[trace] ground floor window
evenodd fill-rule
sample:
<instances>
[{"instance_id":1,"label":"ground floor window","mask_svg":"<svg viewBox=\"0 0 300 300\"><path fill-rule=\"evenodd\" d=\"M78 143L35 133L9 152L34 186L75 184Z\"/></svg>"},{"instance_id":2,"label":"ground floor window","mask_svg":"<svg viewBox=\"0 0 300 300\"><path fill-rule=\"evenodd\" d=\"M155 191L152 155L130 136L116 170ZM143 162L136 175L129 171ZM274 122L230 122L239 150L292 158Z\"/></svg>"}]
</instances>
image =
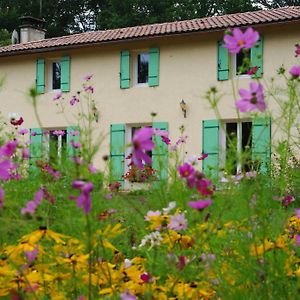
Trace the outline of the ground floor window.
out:
<instances>
[{"instance_id":1,"label":"ground floor window","mask_svg":"<svg viewBox=\"0 0 300 300\"><path fill-rule=\"evenodd\" d=\"M49 163L53 164L57 164L62 162L66 159L67 153L67 133L66 129L58 129L60 130L54 129L56 130L45 130L43 133L43 142L49 162Z\"/></svg>"}]
</instances>

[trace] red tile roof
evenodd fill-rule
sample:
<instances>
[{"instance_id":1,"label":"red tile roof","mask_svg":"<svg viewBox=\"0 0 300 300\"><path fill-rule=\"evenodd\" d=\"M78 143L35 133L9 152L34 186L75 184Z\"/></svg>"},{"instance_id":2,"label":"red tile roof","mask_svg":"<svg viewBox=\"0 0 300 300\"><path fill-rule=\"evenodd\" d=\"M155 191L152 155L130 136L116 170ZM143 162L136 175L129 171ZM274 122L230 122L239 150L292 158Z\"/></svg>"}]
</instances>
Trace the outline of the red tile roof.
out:
<instances>
[{"instance_id":1,"label":"red tile roof","mask_svg":"<svg viewBox=\"0 0 300 300\"><path fill-rule=\"evenodd\" d=\"M19 54L34 52L50 51L54 48L76 48L76 45L81 45L96 44L134 39L180 34L206 31L223 30L229 27L242 26L251 26L259 24L278 23L285 23L293 21L300 21L300 6L292 6L268 10L264 10L232 14L220 16L215 16L196 19L157 24L152 24L132 27L89 32L53 38L30 42L0 47L0 56Z\"/></svg>"}]
</instances>

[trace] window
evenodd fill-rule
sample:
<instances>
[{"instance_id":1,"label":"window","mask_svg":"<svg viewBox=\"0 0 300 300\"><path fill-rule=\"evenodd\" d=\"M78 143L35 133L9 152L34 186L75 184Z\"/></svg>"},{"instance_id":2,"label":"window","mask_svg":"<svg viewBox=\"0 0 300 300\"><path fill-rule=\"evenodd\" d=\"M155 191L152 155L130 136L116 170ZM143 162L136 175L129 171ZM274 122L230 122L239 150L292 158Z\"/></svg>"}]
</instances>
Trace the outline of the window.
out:
<instances>
[{"instance_id":1,"label":"window","mask_svg":"<svg viewBox=\"0 0 300 300\"><path fill-rule=\"evenodd\" d=\"M252 142L252 121L234 122L228 121L230 122L223 122L220 132L220 167L225 170L227 174L234 175L243 172L247 172L251 170L252 166L252 152L251 148Z\"/></svg>"},{"instance_id":2,"label":"window","mask_svg":"<svg viewBox=\"0 0 300 300\"><path fill-rule=\"evenodd\" d=\"M150 48L149 50L143 51L131 51L127 50L121 51L120 56L120 89L126 89L132 86L148 86L153 87L159 85L159 48Z\"/></svg>"},{"instance_id":3,"label":"window","mask_svg":"<svg viewBox=\"0 0 300 300\"><path fill-rule=\"evenodd\" d=\"M70 92L70 66L71 60L70 56L65 56L58 59L47 59L41 58L36 60L36 89L39 94L43 94L46 91L55 91L60 90L63 92Z\"/></svg>"},{"instance_id":4,"label":"window","mask_svg":"<svg viewBox=\"0 0 300 300\"><path fill-rule=\"evenodd\" d=\"M50 79L49 84L49 89L52 90L60 90L61 86L61 65L59 61L55 61L50 63L50 65L51 65L49 69L50 70L49 79Z\"/></svg>"},{"instance_id":5,"label":"window","mask_svg":"<svg viewBox=\"0 0 300 300\"><path fill-rule=\"evenodd\" d=\"M241 76L243 75L250 76L248 73L250 66L251 49L246 51L241 51L237 54L234 54L232 58L233 64L233 76Z\"/></svg>"}]
</instances>

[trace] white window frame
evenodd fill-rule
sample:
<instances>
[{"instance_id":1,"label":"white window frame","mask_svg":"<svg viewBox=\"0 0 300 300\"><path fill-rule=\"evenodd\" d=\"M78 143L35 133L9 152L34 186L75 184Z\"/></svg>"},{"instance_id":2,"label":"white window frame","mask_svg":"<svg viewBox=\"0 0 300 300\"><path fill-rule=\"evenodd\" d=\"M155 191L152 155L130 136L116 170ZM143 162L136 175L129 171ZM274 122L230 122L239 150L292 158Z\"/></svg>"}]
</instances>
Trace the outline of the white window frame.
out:
<instances>
[{"instance_id":1,"label":"white window frame","mask_svg":"<svg viewBox=\"0 0 300 300\"><path fill-rule=\"evenodd\" d=\"M43 147L45 150L46 156L48 159L48 161L50 157L50 131L60 130L64 130L65 131L65 135L67 135L67 128L46 128L41 132L43 132L42 139ZM57 156L60 161L61 161L62 155L62 137L60 134L58 137L58 151ZM49 133L49 134L44 134L44 131L48 131Z\"/></svg>"},{"instance_id":2,"label":"white window frame","mask_svg":"<svg viewBox=\"0 0 300 300\"><path fill-rule=\"evenodd\" d=\"M236 123L237 125L237 154L238 156L236 170L236 174L238 174L242 172L242 166L240 156L241 156L242 148L242 123L249 122L253 123L254 122L250 119L244 119L239 121L235 120L225 120L221 121L221 124L219 132L219 143L220 147L219 160L219 165L222 169L226 164L226 134L226 124L229 123Z\"/></svg>"},{"instance_id":3,"label":"white window frame","mask_svg":"<svg viewBox=\"0 0 300 300\"><path fill-rule=\"evenodd\" d=\"M138 51L137 51L133 53L133 78L134 86L139 87L148 87L149 85L149 77L148 80L146 83L138 83L138 55L143 54L147 54L148 56L148 70L149 68L149 50L147 49L143 49Z\"/></svg>"},{"instance_id":4,"label":"white window frame","mask_svg":"<svg viewBox=\"0 0 300 300\"><path fill-rule=\"evenodd\" d=\"M125 145L128 145L132 143L133 136L132 135L132 128L137 127L153 126L152 125L151 123L131 123L125 125ZM126 174L130 169L130 167L128 165L130 161L127 159L125 158L128 157L132 152L132 147L126 147L125 153L125 157L124 161L125 165L124 171L125 170L124 174ZM124 180L124 188L126 189L130 189L131 185L131 184L128 180Z\"/></svg>"},{"instance_id":5,"label":"white window frame","mask_svg":"<svg viewBox=\"0 0 300 300\"><path fill-rule=\"evenodd\" d=\"M231 58L232 62L232 76L233 78L244 79L251 79L251 75L247 74L243 74L239 75L237 73L237 54L232 54ZM251 62L251 49L249 49L250 51L250 64Z\"/></svg>"},{"instance_id":6,"label":"white window frame","mask_svg":"<svg viewBox=\"0 0 300 300\"><path fill-rule=\"evenodd\" d=\"M61 62L59 58L56 59L53 59L49 60L47 64L48 66L48 88L49 92L53 92L56 93L61 91L61 88L57 89L53 89L53 63L59 63L61 67Z\"/></svg>"}]
</instances>

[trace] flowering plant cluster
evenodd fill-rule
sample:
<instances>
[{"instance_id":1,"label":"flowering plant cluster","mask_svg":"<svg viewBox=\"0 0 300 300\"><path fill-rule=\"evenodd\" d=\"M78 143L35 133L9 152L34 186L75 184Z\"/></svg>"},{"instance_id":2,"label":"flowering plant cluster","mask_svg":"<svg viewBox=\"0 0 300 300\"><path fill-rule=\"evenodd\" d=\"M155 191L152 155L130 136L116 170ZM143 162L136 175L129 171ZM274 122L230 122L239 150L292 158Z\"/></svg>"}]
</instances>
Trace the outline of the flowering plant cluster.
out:
<instances>
[{"instance_id":1,"label":"flowering plant cluster","mask_svg":"<svg viewBox=\"0 0 300 300\"><path fill-rule=\"evenodd\" d=\"M138 168L134 165L133 164L130 168L130 170L122 177L125 179L131 182L147 182L156 180L157 178L155 175L156 171L151 168L153 167L146 165L142 167L144 168L140 169Z\"/></svg>"}]
</instances>

